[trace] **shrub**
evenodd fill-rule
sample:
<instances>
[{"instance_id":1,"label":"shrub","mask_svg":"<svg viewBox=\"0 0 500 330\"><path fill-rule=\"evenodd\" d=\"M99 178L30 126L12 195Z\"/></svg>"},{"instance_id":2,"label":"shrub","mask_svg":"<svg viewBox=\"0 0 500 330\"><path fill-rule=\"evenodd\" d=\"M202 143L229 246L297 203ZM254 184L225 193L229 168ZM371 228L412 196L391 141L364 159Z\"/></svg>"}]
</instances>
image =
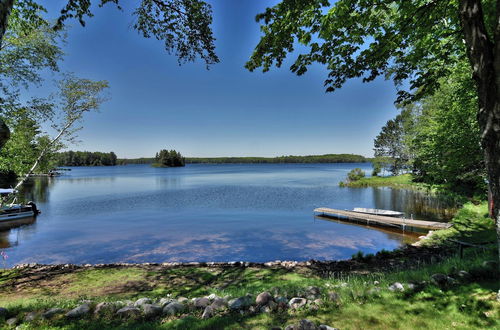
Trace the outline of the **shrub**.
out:
<instances>
[{"instance_id":1,"label":"shrub","mask_svg":"<svg viewBox=\"0 0 500 330\"><path fill-rule=\"evenodd\" d=\"M356 181L364 177L365 177L365 172L359 168L355 168L348 173L348 177L349 181Z\"/></svg>"}]
</instances>

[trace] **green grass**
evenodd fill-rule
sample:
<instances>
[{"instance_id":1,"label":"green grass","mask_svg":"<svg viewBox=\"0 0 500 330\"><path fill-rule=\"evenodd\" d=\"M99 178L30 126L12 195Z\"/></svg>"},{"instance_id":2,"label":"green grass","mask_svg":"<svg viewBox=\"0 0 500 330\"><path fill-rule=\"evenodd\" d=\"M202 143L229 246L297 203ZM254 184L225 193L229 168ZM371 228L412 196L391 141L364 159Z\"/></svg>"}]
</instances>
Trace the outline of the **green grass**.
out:
<instances>
[{"instance_id":1,"label":"green grass","mask_svg":"<svg viewBox=\"0 0 500 330\"><path fill-rule=\"evenodd\" d=\"M61 316L50 321L36 320L26 325L25 329L79 329L83 328L178 329L238 329L242 327L254 329L268 329L273 326L286 326L305 318L344 329L452 329L500 329L500 304L496 299L496 293L499 289L498 270L482 266L483 261L497 258L495 251L481 251L471 250L466 252L465 258L451 257L443 261L412 270L379 272L364 274L345 274L339 278L322 278L310 272L262 268L179 268L150 270L144 273L135 268L126 267L107 269L91 269L76 273L56 276L46 283L39 283L38 290L32 293L5 288L0 291L0 306L4 306L20 317L30 311L42 311L52 307L73 308L82 299L91 299L93 303L128 298L132 300L141 297L158 298L167 294L191 298L213 293L223 296L229 295L235 297L249 293L254 295L267 290L276 295L301 296L307 286L314 285L321 289L325 303L317 310L284 311L272 314L253 314L223 313L209 320L200 320L201 311L195 311L185 318L171 318L151 320L119 320L107 317L101 318L90 316L77 321L69 321ZM439 288L429 283L421 292L406 291L400 293L388 291L387 286L396 281L403 283L426 281L435 273L455 274L459 270L467 270L474 278L448 288ZM111 295L102 294L103 284L119 280L131 275L135 282L138 276L147 281L152 278L160 278L147 289L123 286L121 294ZM330 290L338 293L341 299L340 304L328 301L327 294ZM48 283L57 283L60 288L56 291L44 291L42 287ZM382 288L379 293L370 291L376 287ZM177 279L177 283L172 283L173 278ZM160 287L163 294L158 295Z\"/></svg>"},{"instance_id":2,"label":"green grass","mask_svg":"<svg viewBox=\"0 0 500 330\"><path fill-rule=\"evenodd\" d=\"M492 242L496 242L495 221L488 216L488 206L487 202L476 204L470 202L463 205L463 207L459 210L451 221L453 225L451 228L434 232L433 234L428 240L422 241L423 244L428 245L434 245L445 244L447 239L453 239L476 244Z\"/></svg>"},{"instance_id":3,"label":"green grass","mask_svg":"<svg viewBox=\"0 0 500 330\"><path fill-rule=\"evenodd\" d=\"M351 187L374 187L385 186L403 188L412 188L417 187L421 188L430 186L419 183L413 182L413 178L411 174L402 174L404 175L392 176L386 176L384 177L380 176L364 177L360 179L355 181L351 181L343 183L344 186Z\"/></svg>"}]
</instances>

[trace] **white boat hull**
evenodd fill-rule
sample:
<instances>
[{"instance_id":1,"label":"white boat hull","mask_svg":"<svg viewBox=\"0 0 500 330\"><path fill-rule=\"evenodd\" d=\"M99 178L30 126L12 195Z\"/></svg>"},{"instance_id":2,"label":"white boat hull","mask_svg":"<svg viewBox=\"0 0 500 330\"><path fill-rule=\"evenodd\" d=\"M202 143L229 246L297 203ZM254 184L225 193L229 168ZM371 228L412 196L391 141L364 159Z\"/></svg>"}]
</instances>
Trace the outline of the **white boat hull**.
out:
<instances>
[{"instance_id":1,"label":"white boat hull","mask_svg":"<svg viewBox=\"0 0 500 330\"><path fill-rule=\"evenodd\" d=\"M353 212L368 214L375 215L387 216L398 217L405 215L404 214L403 212L388 210L377 209L367 208L355 208L354 207Z\"/></svg>"}]
</instances>

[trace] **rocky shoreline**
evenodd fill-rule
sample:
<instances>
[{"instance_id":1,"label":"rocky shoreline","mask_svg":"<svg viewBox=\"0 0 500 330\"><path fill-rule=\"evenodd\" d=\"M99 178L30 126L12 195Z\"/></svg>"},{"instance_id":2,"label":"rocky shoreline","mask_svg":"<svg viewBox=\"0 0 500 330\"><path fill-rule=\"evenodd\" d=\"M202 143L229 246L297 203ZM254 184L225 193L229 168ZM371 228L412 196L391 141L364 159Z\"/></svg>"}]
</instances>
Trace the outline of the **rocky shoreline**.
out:
<instances>
[{"instance_id":1,"label":"rocky shoreline","mask_svg":"<svg viewBox=\"0 0 500 330\"><path fill-rule=\"evenodd\" d=\"M336 273L352 272L357 273L371 272L379 270L416 268L424 264L431 264L442 260L446 257L456 253L456 249L449 247L427 247L408 245L393 251L382 251L374 255L355 256L351 259L343 260L329 260L287 261L251 262L243 261L221 262L174 262L152 263L127 263L121 262L115 263L83 264L49 264L27 263L15 265L11 268L24 272L44 273L48 275L52 273L69 272L87 269L98 269L128 267L137 267L146 269L195 268L201 267L216 268L269 268L300 269L312 271L323 277L334 277Z\"/></svg>"}]
</instances>

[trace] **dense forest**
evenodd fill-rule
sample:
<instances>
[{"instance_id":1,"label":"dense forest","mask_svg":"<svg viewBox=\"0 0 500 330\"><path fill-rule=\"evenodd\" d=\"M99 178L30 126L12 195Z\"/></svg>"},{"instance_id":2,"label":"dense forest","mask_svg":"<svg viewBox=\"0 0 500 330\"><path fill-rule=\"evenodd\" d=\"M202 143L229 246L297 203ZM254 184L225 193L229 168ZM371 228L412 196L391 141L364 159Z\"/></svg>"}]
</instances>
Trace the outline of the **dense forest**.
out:
<instances>
[{"instance_id":1,"label":"dense forest","mask_svg":"<svg viewBox=\"0 0 500 330\"><path fill-rule=\"evenodd\" d=\"M62 152L56 154L57 165L60 166L113 166L117 164L117 157L114 152L105 153L101 152L77 151L68 151Z\"/></svg>"},{"instance_id":2,"label":"dense forest","mask_svg":"<svg viewBox=\"0 0 500 330\"><path fill-rule=\"evenodd\" d=\"M311 163L354 163L369 162L371 159L365 157L360 155L348 154L326 154L324 155L294 156L266 157L224 157L202 158L191 157L185 158L185 162L189 164L206 163L216 164L233 163ZM118 165L135 164L147 164L155 162L155 158L140 158L136 159L118 159Z\"/></svg>"}]
</instances>

